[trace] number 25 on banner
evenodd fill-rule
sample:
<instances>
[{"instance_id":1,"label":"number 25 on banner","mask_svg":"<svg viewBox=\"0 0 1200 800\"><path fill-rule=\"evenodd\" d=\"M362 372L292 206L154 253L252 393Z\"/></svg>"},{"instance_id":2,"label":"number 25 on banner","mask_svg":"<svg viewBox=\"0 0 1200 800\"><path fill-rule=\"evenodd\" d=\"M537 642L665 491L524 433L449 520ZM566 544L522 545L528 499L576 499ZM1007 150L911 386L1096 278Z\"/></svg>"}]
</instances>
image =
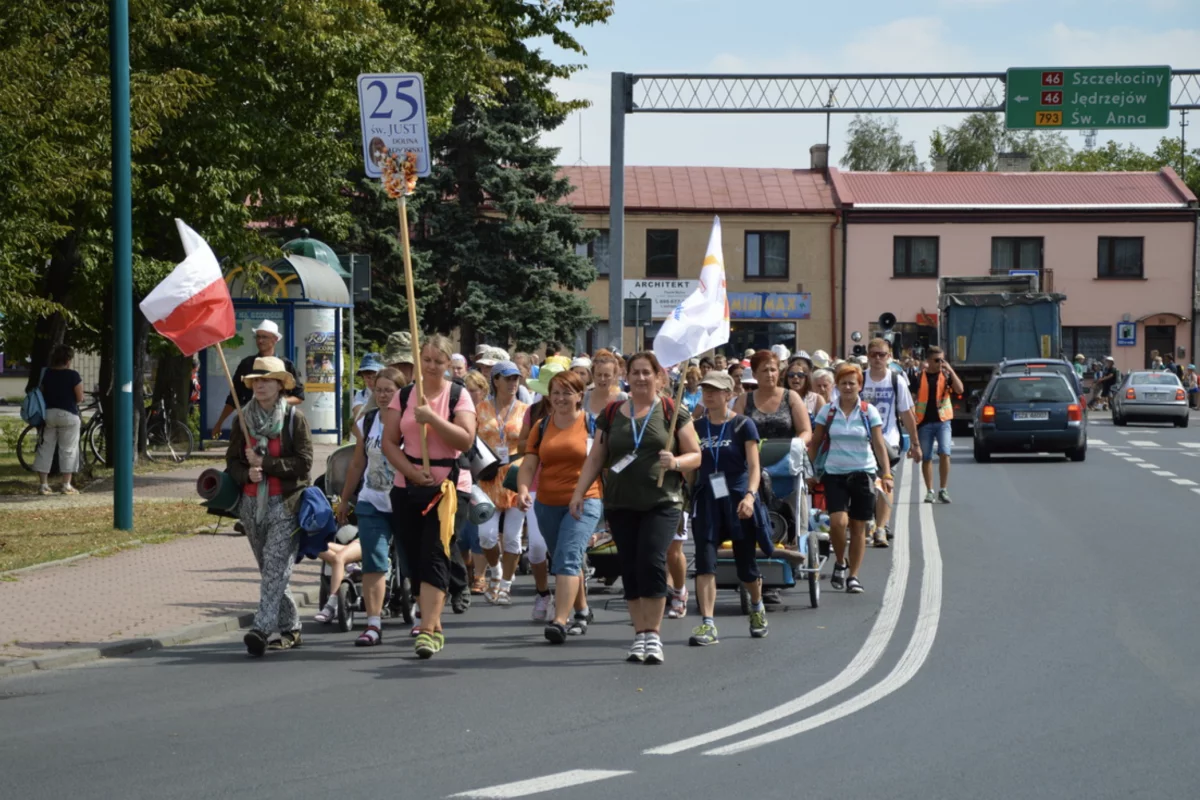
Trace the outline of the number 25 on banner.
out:
<instances>
[{"instance_id":1,"label":"number 25 on banner","mask_svg":"<svg viewBox=\"0 0 1200 800\"><path fill-rule=\"evenodd\" d=\"M358 88L365 172L370 177L379 178L385 150L402 153L411 151L417 154L417 175L426 178L430 173L430 160L423 78L420 73L404 74L363 74L358 76Z\"/></svg>"}]
</instances>

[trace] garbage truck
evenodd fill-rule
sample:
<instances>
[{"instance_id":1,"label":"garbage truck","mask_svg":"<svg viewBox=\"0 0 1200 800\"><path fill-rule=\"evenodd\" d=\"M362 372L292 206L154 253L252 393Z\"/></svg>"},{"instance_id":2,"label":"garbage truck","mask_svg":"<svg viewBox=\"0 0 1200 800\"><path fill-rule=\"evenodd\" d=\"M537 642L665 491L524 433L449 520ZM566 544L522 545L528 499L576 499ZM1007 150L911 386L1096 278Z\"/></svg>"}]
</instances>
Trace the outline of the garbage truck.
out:
<instances>
[{"instance_id":1,"label":"garbage truck","mask_svg":"<svg viewBox=\"0 0 1200 800\"><path fill-rule=\"evenodd\" d=\"M954 428L964 430L973 416L975 407L998 364L1007 359L1061 358L1061 304L1067 299L1065 294L1039 291L1037 275L942 277L938 281L939 339L948 361L963 382L963 393L954 398Z\"/></svg>"}]
</instances>

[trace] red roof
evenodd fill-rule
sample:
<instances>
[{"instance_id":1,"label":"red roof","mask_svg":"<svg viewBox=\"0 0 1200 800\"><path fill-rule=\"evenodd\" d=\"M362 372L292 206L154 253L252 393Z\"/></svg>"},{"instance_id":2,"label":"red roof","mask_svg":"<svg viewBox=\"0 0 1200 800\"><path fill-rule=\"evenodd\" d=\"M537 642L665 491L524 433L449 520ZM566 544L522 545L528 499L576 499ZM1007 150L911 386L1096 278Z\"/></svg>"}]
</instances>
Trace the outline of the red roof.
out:
<instances>
[{"instance_id":1,"label":"red roof","mask_svg":"<svg viewBox=\"0 0 1200 800\"><path fill-rule=\"evenodd\" d=\"M798 169L761 169L706 167L656 167L634 166L625 168L625 198L627 211L712 211L735 212L831 213L835 210L831 189L822 171ZM568 166L559 169L575 188L565 201L579 210L608 210L610 194L609 166Z\"/></svg>"},{"instance_id":2,"label":"red roof","mask_svg":"<svg viewBox=\"0 0 1200 800\"><path fill-rule=\"evenodd\" d=\"M1151 208L1184 208L1197 203L1197 198L1168 166L1157 172L912 172L900 173L831 171L831 180L840 205L847 208L872 209L965 208Z\"/></svg>"}]
</instances>

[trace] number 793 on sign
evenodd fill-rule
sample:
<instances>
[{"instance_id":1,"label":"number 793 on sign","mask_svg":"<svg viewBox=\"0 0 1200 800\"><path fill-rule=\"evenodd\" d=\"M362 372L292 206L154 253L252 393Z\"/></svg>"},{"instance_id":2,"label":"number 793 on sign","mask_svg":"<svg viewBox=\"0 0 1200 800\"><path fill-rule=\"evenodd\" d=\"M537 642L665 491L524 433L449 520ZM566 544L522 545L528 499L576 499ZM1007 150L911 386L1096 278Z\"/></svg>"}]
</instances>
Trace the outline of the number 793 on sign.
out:
<instances>
[{"instance_id":1,"label":"number 793 on sign","mask_svg":"<svg viewBox=\"0 0 1200 800\"><path fill-rule=\"evenodd\" d=\"M1038 111L1036 114L1035 124L1038 126L1060 126L1062 123L1062 111Z\"/></svg>"}]
</instances>

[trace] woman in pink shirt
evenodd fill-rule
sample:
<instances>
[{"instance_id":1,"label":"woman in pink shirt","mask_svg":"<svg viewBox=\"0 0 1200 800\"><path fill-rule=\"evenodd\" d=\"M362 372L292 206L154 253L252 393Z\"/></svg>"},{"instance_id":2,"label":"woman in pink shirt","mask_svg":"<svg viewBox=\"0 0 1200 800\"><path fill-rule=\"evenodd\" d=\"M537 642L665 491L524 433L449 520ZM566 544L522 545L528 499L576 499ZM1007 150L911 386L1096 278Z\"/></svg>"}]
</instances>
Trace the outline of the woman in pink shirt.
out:
<instances>
[{"instance_id":1,"label":"woman in pink shirt","mask_svg":"<svg viewBox=\"0 0 1200 800\"><path fill-rule=\"evenodd\" d=\"M383 453L397 471L391 495L393 534L399 538L406 552L414 593L418 594L421 613L421 631L414 641L415 651L420 658L430 658L444 647L441 616L449 581L452 542L443 541L438 513L443 481L453 481L457 489L457 507L452 530L456 536L466 520L472 483L470 470L460 466L460 456L474 445L476 426L475 405L466 389L445 379L453 351L448 338L435 334L422 342L420 357L424 396L417 398L415 386L405 387L393 399L386 418L382 447ZM423 466L422 425L430 464L428 471Z\"/></svg>"}]
</instances>

